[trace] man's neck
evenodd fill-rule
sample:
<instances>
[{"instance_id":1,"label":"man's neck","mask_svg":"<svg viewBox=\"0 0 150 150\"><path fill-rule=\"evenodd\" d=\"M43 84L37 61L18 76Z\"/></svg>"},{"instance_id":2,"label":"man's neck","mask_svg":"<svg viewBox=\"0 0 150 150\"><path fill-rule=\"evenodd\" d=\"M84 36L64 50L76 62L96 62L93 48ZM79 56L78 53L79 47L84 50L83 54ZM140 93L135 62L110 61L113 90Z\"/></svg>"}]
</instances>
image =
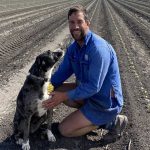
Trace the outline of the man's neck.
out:
<instances>
[{"instance_id":1,"label":"man's neck","mask_svg":"<svg viewBox=\"0 0 150 150\"><path fill-rule=\"evenodd\" d=\"M77 41L78 44L81 48L83 46L84 42L84 40L80 41Z\"/></svg>"},{"instance_id":2,"label":"man's neck","mask_svg":"<svg viewBox=\"0 0 150 150\"><path fill-rule=\"evenodd\" d=\"M89 29L88 29L85 34L83 39L79 41L76 42L79 44L80 48L81 47L83 46L85 41L84 40L86 36L88 33Z\"/></svg>"}]
</instances>

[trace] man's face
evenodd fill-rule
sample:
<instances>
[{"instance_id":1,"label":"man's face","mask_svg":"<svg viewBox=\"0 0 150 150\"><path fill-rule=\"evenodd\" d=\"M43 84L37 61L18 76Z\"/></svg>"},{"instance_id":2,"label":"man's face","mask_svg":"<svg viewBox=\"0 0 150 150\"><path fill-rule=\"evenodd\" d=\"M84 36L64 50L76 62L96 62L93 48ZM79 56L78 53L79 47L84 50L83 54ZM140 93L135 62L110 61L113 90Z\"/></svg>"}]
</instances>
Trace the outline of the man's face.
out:
<instances>
[{"instance_id":1,"label":"man's face","mask_svg":"<svg viewBox=\"0 0 150 150\"><path fill-rule=\"evenodd\" d=\"M76 13L72 13L71 17L70 15L68 20L69 22L69 26L70 32L72 36L77 42L82 43L84 39L84 37L86 34L89 28L89 21L86 21L84 18L84 14L81 12L74 12Z\"/></svg>"}]
</instances>

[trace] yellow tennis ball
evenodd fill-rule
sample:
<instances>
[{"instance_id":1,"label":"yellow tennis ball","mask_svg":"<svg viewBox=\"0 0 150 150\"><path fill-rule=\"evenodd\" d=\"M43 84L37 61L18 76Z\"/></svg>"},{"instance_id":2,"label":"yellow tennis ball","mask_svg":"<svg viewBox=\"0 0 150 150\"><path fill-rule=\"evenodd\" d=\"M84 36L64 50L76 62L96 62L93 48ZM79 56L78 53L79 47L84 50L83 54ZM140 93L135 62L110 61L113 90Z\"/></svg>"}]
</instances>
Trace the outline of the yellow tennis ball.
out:
<instances>
[{"instance_id":1,"label":"yellow tennis ball","mask_svg":"<svg viewBox=\"0 0 150 150\"><path fill-rule=\"evenodd\" d=\"M54 90L54 86L50 83L49 83L47 88L48 92L49 93L50 93Z\"/></svg>"}]
</instances>

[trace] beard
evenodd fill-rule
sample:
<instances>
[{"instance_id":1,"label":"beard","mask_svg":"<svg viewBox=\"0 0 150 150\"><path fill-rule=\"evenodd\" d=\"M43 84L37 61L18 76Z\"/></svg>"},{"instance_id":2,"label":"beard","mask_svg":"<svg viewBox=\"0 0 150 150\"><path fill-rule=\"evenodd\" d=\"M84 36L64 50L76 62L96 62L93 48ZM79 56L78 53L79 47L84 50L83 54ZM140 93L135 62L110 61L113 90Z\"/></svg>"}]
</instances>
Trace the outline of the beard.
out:
<instances>
[{"instance_id":1,"label":"beard","mask_svg":"<svg viewBox=\"0 0 150 150\"><path fill-rule=\"evenodd\" d=\"M70 30L70 32L72 36L74 39L75 40L78 42L80 42L84 40L85 34L83 30L81 29L73 29L75 30Z\"/></svg>"}]
</instances>

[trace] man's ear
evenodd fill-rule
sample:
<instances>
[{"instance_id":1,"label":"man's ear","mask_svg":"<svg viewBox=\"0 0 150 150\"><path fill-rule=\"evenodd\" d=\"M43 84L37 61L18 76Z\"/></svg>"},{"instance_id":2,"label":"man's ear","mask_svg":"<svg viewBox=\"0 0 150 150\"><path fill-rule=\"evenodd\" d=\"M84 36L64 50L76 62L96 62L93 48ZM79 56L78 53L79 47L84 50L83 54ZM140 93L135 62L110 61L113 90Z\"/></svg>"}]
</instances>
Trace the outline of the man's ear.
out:
<instances>
[{"instance_id":1,"label":"man's ear","mask_svg":"<svg viewBox=\"0 0 150 150\"><path fill-rule=\"evenodd\" d=\"M90 21L88 20L86 20L87 25L90 26Z\"/></svg>"}]
</instances>

